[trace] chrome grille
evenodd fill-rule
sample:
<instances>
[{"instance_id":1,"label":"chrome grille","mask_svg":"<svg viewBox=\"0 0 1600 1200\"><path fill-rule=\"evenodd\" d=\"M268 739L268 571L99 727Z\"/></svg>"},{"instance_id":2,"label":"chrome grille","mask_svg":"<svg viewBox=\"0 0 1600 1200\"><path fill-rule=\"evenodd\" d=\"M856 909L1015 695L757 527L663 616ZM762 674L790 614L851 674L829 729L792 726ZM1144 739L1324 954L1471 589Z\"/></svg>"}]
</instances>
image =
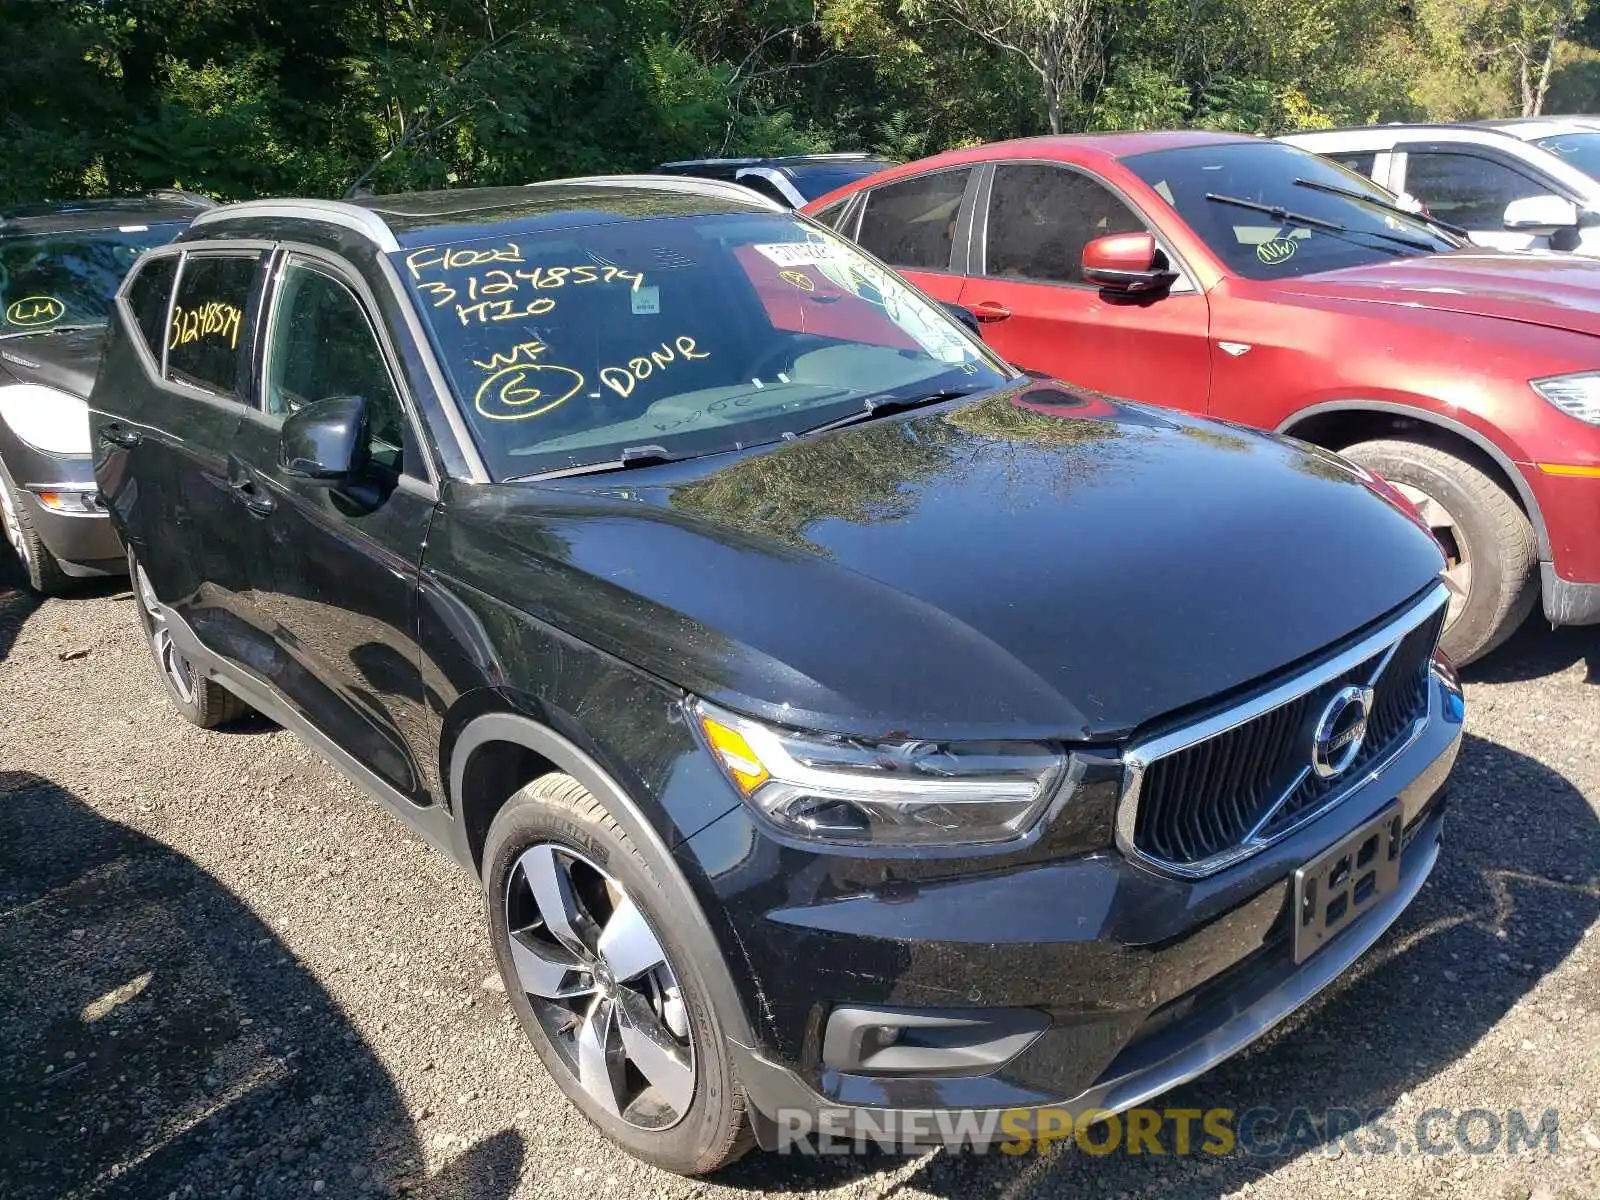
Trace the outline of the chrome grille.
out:
<instances>
[{"instance_id":1,"label":"chrome grille","mask_svg":"<svg viewBox=\"0 0 1600 1200\"><path fill-rule=\"evenodd\" d=\"M1269 845L1331 805L1383 767L1418 736L1427 715L1427 672L1444 622L1447 593L1437 586L1409 609L1347 649L1241 703L1181 729L1144 742L1128 752L1117 830L1124 849L1175 873L1190 876L1206 875ZM1335 778L1323 778L1312 770L1312 745L1318 722L1335 694L1350 686L1372 688L1364 742L1355 757Z\"/></svg>"}]
</instances>

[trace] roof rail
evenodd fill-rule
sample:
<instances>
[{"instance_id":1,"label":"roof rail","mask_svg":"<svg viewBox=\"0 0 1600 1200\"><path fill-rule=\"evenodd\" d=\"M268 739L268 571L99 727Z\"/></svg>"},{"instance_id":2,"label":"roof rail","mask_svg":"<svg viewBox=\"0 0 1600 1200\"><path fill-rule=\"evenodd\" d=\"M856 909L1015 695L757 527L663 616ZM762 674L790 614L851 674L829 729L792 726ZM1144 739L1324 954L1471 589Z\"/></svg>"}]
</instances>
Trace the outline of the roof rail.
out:
<instances>
[{"instance_id":1,"label":"roof rail","mask_svg":"<svg viewBox=\"0 0 1600 1200\"><path fill-rule=\"evenodd\" d=\"M276 198L235 203L212 209L193 219L192 226L249 218L285 218L318 221L339 226L361 234L376 244L381 251L392 252L401 248L390 227L372 210L350 203L320 199Z\"/></svg>"},{"instance_id":2,"label":"roof rail","mask_svg":"<svg viewBox=\"0 0 1600 1200\"><path fill-rule=\"evenodd\" d=\"M184 201L205 209L213 209L219 206L217 201L208 196L181 188L157 188L146 191L146 197L153 199L164 199Z\"/></svg>"},{"instance_id":3,"label":"roof rail","mask_svg":"<svg viewBox=\"0 0 1600 1200\"><path fill-rule=\"evenodd\" d=\"M729 181L686 176L641 173L632 175L610 175L579 177L535 182L524 186L531 188L564 185L580 185L606 187L640 187L660 191L670 191L720 197L729 200L737 200L748 207L781 212L789 211L776 201L744 185Z\"/></svg>"}]
</instances>

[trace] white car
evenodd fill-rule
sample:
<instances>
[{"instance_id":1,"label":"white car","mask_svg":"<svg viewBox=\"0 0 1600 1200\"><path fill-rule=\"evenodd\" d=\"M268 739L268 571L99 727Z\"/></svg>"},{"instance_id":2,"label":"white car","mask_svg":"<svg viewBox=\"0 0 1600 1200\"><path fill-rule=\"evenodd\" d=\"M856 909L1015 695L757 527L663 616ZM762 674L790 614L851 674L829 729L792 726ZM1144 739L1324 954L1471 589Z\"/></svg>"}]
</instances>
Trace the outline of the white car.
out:
<instances>
[{"instance_id":1,"label":"white car","mask_svg":"<svg viewBox=\"0 0 1600 1200\"><path fill-rule=\"evenodd\" d=\"M1550 249L1600 254L1600 118L1549 117L1454 125L1387 125L1291 134L1280 139L1327 157L1420 204L1435 218L1463 228L1475 244L1502 249Z\"/></svg>"}]
</instances>

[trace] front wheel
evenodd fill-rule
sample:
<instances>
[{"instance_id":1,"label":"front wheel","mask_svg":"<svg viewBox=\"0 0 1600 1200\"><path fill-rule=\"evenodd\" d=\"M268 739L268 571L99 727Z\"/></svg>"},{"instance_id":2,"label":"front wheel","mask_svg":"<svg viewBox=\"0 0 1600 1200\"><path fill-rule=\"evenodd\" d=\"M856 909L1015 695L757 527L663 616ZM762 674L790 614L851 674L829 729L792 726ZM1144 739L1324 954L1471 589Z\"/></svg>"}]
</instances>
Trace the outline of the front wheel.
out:
<instances>
[{"instance_id":1,"label":"front wheel","mask_svg":"<svg viewBox=\"0 0 1600 1200\"><path fill-rule=\"evenodd\" d=\"M20 495L0 475L0 528L22 564L29 585L36 593L49 596L58 595L67 589L71 581L62 569L54 555L38 535Z\"/></svg>"},{"instance_id":2,"label":"front wheel","mask_svg":"<svg viewBox=\"0 0 1600 1200\"><path fill-rule=\"evenodd\" d=\"M1537 548L1531 524L1514 499L1479 467L1456 454L1429 444L1398 439L1384 439L1359 443L1341 451L1344 456L1383 477L1414 504L1444 549L1447 561L1445 576L1453 591L1441 646L1453 661L1462 665L1488 654L1510 636L1529 615L1538 597Z\"/></svg>"},{"instance_id":3,"label":"front wheel","mask_svg":"<svg viewBox=\"0 0 1600 1200\"><path fill-rule=\"evenodd\" d=\"M628 836L594 796L568 775L549 775L522 789L496 814L484 849L484 878L492 947L514 1011L552 1078L586 1117L630 1155L685 1176L711 1172L742 1154L749 1142L743 1099L707 988L674 925L682 911Z\"/></svg>"}]
</instances>

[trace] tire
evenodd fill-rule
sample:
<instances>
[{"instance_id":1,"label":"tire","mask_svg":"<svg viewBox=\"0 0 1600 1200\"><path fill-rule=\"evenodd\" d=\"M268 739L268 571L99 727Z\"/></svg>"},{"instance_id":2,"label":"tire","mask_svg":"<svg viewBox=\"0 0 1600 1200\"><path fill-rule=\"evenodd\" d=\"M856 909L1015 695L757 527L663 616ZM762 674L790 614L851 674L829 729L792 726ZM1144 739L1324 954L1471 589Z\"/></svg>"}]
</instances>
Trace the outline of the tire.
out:
<instances>
[{"instance_id":1,"label":"tire","mask_svg":"<svg viewBox=\"0 0 1600 1200\"><path fill-rule=\"evenodd\" d=\"M70 587L72 580L62 570L57 559L39 537L19 493L0 475L0 523L7 541L19 558L31 590L46 596L60 595Z\"/></svg>"},{"instance_id":2,"label":"tire","mask_svg":"<svg viewBox=\"0 0 1600 1200\"><path fill-rule=\"evenodd\" d=\"M484 849L484 878L491 942L511 1006L553 1080L591 1123L633 1156L679 1175L700 1175L718 1169L746 1152L752 1140L743 1097L705 981L676 926L684 909L605 807L573 777L555 773L527 785L508 801L491 823ZM601 950L586 957L555 936L529 880L566 878L564 898L573 905L567 929ZM586 1044L590 1048L614 1040L626 1062L619 1087L613 1072L590 1072L604 1081L593 1091L582 1082L577 1064ZM624 1036L650 1030L656 1047L666 1045L676 1067L668 1080L657 1058L651 1071L668 1086L659 1089L638 1067ZM652 953L634 953L634 964L661 956L661 966L641 975L631 969L624 954L605 954L606 940L614 929L631 925ZM609 1010L617 1036L595 1032ZM643 925L619 917L628 906ZM690 1083L680 1082L683 1062L688 1061ZM583 994L556 999L546 998L570 989Z\"/></svg>"},{"instance_id":3,"label":"tire","mask_svg":"<svg viewBox=\"0 0 1600 1200\"><path fill-rule=\"evenodd\" d=\"M1418 503L1452 561L1450 572L1458 577L1466 566L1466 597L1454 598L1440 647L1457 665L1464 665L1491 652L1515 632L1532 610L1539 596L1537 545L1531 524L1513 497L1473 462L1436 446L1397 438L1357 443L1340 453L1381 476Z\"/></svg>"},{"instance_id":4,"label":"tire","mask_svg":"<svg viewBox=\"0 0 1600 1200\"><path fill-rule=\"evenodd\" d=\"M128 553L128 566L135 604L147 644L170 701L182 716L191 723L205 729L217 728L238 720L252 711L245 701L203 674L173 643L165 616L147 576L130 549Z\"/></svg>"}]
</instances>

